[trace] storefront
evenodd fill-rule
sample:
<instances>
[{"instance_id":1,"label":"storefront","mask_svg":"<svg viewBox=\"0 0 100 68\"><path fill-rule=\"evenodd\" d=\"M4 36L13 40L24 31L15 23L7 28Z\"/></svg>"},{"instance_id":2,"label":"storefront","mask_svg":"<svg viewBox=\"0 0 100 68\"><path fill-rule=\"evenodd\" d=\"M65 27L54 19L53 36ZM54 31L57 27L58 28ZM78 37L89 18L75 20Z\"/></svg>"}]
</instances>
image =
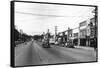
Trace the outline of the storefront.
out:
<instances>
[{"instance_id":1,"label":"storefront","mask_svg":"<svg viewBox=\"0 0 100 68\"><path fill-rule=\"evenodd\" d=\"M97 38L90 38L90 47L97 47Z\"/></svg>"},{"instance_id":2,"label":"storefront","mask_svg":"<svg viewBox=\"0 0 100 68\"><path fill-rule=\"evenodd\" d=\"M86 46L86 38L80 38L80 46Z\"/></svg>"}]
</instances>

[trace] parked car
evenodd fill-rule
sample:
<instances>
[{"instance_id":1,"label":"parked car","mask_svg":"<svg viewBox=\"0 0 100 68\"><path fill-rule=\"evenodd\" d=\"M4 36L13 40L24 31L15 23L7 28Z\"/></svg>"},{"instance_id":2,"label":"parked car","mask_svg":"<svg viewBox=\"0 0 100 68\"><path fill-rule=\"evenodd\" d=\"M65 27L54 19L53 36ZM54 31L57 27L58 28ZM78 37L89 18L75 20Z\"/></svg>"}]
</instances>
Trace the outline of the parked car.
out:
<instances>
[{"instance_id":1,"label":"parked car","mask_svg":"<svg viewBox=\"0 0 100 68\"><path fill-rule=\"evenodd\" d=\"M52 37L49 41L49 42L51 45L55 45L55 41Z\"/></svg>"},{"instance_id":2,"label":"parked car","mask_svg":"<svg viewBox=\"0 0 100 68\"><path fill-rule=\"evenodd\" d=\"M66 47L71 48L75 48L72 42L72 40L69 40L67 43Z\"/></svg>"}]
</instances>

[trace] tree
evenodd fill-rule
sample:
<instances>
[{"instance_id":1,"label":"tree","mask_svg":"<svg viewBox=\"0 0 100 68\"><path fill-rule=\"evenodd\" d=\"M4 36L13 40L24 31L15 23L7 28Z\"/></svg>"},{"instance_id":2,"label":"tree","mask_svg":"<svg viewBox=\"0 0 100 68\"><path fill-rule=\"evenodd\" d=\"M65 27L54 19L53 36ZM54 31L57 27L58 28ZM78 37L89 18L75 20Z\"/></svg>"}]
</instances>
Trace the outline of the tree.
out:
<instances>
[{"instance_id":1,"label":"tree","mask_svg":"<svg viewBox=\"0 0 100 68\"><path fill-rule=\"evenodd\" d=\"M17 29L14 28L14 39L16 42L19 38L19 34L20 34Z\"/></svg>"},{"instance_id":2,"label":"tree","mask_svg":"<svg viewBox=\"0 0 100 68\"><path fill-rule=\"evenodd\" d=\"M35 35L33 36L34 40L36 40L40 39L40 36L39 35Z\"/></svg>"}]
</instances>

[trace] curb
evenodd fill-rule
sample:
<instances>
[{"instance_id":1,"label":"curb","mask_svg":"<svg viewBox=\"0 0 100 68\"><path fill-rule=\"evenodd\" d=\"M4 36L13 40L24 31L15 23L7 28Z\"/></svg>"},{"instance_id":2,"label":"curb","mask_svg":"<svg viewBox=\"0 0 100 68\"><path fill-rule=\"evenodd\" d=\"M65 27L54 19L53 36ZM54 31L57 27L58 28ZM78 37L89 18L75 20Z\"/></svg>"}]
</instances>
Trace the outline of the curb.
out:
<instances>
[{"instance_id":1,"label":"curb","mask_svg":"<svg viewBox=\"0 0 100 68\"><path fill-rule=\"evenodd\" d=\"M89 50L93 50L95 49L91 47L87 47L79 46L75 46L75 48L79 48Z\"/></svg>"}]
</instances>

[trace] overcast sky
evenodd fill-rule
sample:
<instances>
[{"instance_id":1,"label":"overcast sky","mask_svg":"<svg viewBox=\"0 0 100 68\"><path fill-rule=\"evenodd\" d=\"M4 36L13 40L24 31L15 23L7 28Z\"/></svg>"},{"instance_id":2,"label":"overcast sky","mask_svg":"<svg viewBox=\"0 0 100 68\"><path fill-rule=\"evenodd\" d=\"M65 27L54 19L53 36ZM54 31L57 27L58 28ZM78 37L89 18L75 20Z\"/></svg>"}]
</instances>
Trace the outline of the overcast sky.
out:
<instances>
[{"instance_id":1,"label":"overcast sky","mask_svg":"<svg viewBox=\"0 0 100 68\"><path fill-rule=\"evenodd\" d=\"M94 7L77 6L65 5L60 5L46 4L32 3L28 3L16 2L15 5L15 25L17 26L18 30L22 29L23 31L24 32L31 35L40 34L44 33L42 32L47 32L47 29L50 29L50 32L54 34L55 27L53 26L58 26L58 32L64 31L68 29L68 27L73 28L74 28L78 27L80 22L84 21L93 17L94 14L92 12L94 8ZM74 32L76 32L79 30L74 30Z\"/></svg>"}]
</instances>

